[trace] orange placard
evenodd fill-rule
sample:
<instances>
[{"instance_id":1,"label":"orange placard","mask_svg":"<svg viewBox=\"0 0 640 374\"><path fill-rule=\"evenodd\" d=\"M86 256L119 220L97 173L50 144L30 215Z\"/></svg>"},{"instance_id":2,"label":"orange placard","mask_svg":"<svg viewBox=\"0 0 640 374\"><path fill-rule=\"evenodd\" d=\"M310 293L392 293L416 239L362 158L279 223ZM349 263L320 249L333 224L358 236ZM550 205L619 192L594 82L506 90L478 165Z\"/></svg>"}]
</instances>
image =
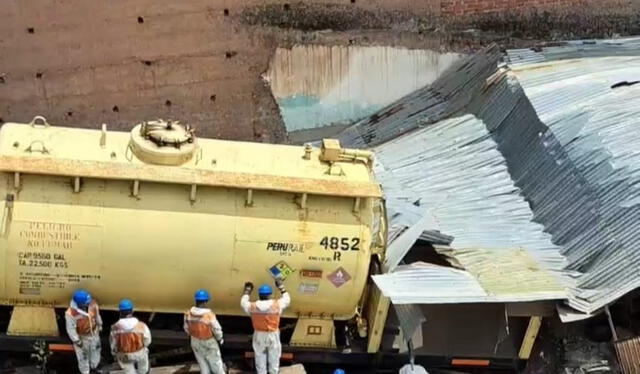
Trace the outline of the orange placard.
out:
<instances>
[{"instance_id":1,"label":"orange placard","mask_svg":"<svg viewBox=\"0 0 640 374\"><path fill-rule=\"evenodd\" d=\"M49 344L49 350L54 353L59 352L74 352L74 350L73 345L69 344Z\"/></svg>"},{"instance_id":2,"label":"orange placard","mask_svg":"<svg viewBox=\"0 0 640 374\"><path fill-rule=\"evenodd\" d=\"M467 366L484 367L489 366L490 362L489 360L479 359L457 359L453 358L451 362L452 367L453 366Z\"/></svg>"}]
</instances>

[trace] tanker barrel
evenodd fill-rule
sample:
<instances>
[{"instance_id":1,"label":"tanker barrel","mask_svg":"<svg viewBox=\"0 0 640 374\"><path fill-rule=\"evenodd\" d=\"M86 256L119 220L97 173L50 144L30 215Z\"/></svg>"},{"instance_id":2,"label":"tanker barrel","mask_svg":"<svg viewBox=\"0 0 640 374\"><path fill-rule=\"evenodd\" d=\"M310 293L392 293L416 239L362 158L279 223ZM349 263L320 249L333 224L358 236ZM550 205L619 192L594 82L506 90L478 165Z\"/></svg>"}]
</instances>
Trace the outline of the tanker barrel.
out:
<instances>
[{"instance_id":1,"label":"tanker barrel","mask_svg":"<svg viewBox=\"0 0 640 374\"><path fill-rule=\"evenodd\" d=\"M17 306L33 304L66 307L72 291L79 287L95 290L103 309L117 309L123 288L141 312L181 313L193 300L185 291L216 285L211 297L220 316L245 316L238 302L243 292L236 286L248 279L260 285L281 278L295 301L282 315L286 318L305 318L301 330L306 338L307 324L327 326L323 331L331 331L332 320L350 321L363 306L372 258L384 252L386 229L381 187L371 169L373 152L342 148L337 140L325 140L320 148L196 138L191 127L178 121L149 120L136 125L130 132L108 131L107 126L91 129L54 126L39 117L32 124L6 123L0 128L0 197L0 257L7 266L0 266L0 305ZM132 288L130 274L136 274L137 285Z\"/></svg>"}]
</instances>

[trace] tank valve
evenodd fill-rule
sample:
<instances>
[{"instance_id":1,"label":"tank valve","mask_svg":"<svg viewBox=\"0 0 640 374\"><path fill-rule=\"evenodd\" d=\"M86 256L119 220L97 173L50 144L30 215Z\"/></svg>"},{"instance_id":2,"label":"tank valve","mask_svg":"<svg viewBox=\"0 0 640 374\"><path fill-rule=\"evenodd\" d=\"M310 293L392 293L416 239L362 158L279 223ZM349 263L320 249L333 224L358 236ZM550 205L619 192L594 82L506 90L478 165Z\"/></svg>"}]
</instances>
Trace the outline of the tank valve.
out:
<instances>
[{"instance_id":1,"label":"tank valve","mask_svg":"<svg viewBox=\"0 0 640 374\"><path fill-rule=\"evenodd\" d=\"M308 160L312 159L311 158L311 154L313 150L313 148L311 144L307 143L304 145L304 149L305 155L304 153L303 159Z\"/></svg>"},{"instance_id":2,"label":"tank valve","mask_svg":"<svg viewBox=\"0 0 640 374\"><path fill-rule=\"evenodd\" d=\"M374 152L356 149L346 149L341 147L339 140L335 139L323 139L322 144L322 150L320 158L323 161L332 163L342 161L364 161L369 166L373 165L374 156Z\"/></svg>"}]
</instances>

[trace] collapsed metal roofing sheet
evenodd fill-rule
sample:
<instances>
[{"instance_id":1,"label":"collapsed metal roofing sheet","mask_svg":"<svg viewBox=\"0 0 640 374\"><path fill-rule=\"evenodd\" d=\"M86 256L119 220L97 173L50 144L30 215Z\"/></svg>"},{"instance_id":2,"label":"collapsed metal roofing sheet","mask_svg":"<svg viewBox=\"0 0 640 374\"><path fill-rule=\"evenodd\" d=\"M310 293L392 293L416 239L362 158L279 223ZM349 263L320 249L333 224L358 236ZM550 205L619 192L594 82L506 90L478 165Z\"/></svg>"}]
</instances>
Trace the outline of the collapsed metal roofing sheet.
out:
<instances>
[{"instance_id":1,"label":"collapsed metal roofing sheet","mask_svg":"<svg viewBox=\"0 0 640 374\"><path fill-rule=\"evenodd\" d=\"M438 230L454 237L451 247L435 247L438 251L466 270L424 264L417 266L399 267L394 272L373 277L379 287L395 304L527 301L566 298L566 290L558 274L565 265L559 248L551 243L551 237L543 231L543 226L532 222L533 214L511 179L506 162L483 122L471 114L442 121L374 147L379 163L384 166L377 169L385 181L391 173L396 184L406 187L399 196L394 189L386 192L387 201L403 200L408 191L418 196L421 203L435 219ZM422 236L433 236L434 232L427 232Z\"/></svg>"},{"instance_id":2,"label":"collapsed metal roofing sheet","mask_svg":"<svg viewBox=\"0 0 640 374\"><path fill-rule=\"evenodd\" d=\"M377 171L381 176L397 227L407 227L419 220L420 212L416 207L423 207L435 217L435 227L429 227L421 236L435 244L451 244L437 249L465 271L435 266L398 267L394 272L374 277L376 282L396 303L429 303L483 301L525 301L546 295L552 298L562 298L558 288L566 289L569 306L589 314L640 285L640 250L636 249L640 211L640 133L636 130L640 117L640 82L640 38L624 40L568 43L563 46L508 52L510 71L497 61L495 47L463 60L430 86L415 92L343 132L342 141L351 146L374 146L380 159ZM536 270L545 275L543 281L536 283ZM384 180L393 181L393 188L387 189Z\"/></svg>"},{"instance_id":3,"label":"collapsed metal roofing sheet","mask_svg":"<svg viewBox=\"0 0 640 374\"><path fill-rule=\"evenodd\" d=\"M511 281L506 275L502 276L501 282L513 285L513 292L499 292L483 287L476 276L466 271L454 268L450 268L422 262L418 262L407 265L402 265L392 273L373 276L374 280L386 296L389 296L395 305L416 304L482 303L493 302L525 302L539 300L565 299L566 294L562 288L555 287L536 291L515 286L520 284L517 279ZM415 317L420 315L414 312Z\"/></svg>"},{"instance_id":4,"label":"collapsed metal roofing sheet","mask_svg":"<svg viewBox=\"0 0 640 374\"><path fill-rule=\"evenodd\" d=\"M584 312L593 312L640 286L640 233L637 228L640 223L640 108L640 84L636 84L640 76L640 39L635 38L591 45L576 58L572 46L537 52L539 62L524 64L517 57L521 52L515 51L508 52L513 66L513 74L519 81L541 120L547 125L549 130L539 136L554 162L537 168L530 168L520 186L530 201L537 221L543 223L569 261L568 270L576 272L576 284L568 305ZM570 179L561 171L569 166L574 170ZM534 179L541 181L534 186Z\"/></svg>"},{"instance_id":5,"label":"collapsed metal roofing sheet","mask_svg":"<svg viewBox=\"0 0 640 374\"><path fill-rule=\"evenodd\" d=\"M528 65L548 61L553 61L584 58L622 56L637 56L640 45L640 37L630 37L619 39L587 40L582 40L563 42L553 46L534 48L508 50L507 55L510 67L515 67L521 65Z\"/></svg>"}]
</instances>

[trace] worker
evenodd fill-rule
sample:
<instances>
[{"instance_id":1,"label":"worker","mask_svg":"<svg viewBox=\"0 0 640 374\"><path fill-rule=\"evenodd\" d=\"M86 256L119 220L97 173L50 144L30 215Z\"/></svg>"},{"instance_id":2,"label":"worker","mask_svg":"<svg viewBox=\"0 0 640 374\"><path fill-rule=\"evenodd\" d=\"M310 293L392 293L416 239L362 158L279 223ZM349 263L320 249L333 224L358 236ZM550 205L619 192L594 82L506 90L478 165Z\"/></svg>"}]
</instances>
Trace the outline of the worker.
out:
<instances>
[{"instance_id":1,"label":"worker","mask_svg":"<svg viewBox=\"0 0 640 374\"><path fill-rule=\"evenodd\" d=\"M411 363L404 366L399 370L399 374L428 374L428 373L424 367Z\"/></svg>"},{"instance_id":2,"label":"worker","mask_svg":"<svg viewBox=\"0 0 640 374\"><path fill-rule=\"evenodd\" d=\"M101 360L101 346L99 333L102 331L102 323L97 302L93 300L89 292L82 289L78 289L73 293L70 305L65 314L66 329L69 337L71 339L78 363L78 368L81 374L86 374L99 372L98 367Z\"/></svg>"},{"instance_id":3,"label":"worker","mask_svg":"<svg viewBox=\"0 0 640 374\"><path fill-rule=\"evenodd\" d=\"M284 286L283 282L277 278L275 284L281 293L281 298L273 300L271 297L273 293L272 288L268 285L261 285L258 291L259 300L254 302L250 302L250 296L254 287L251 282L246 282L243 295L241 299L241 306L246 313L251 316L254 331L253 338L253 347L255 358L255 366L258 374L277 374L279 370L281 351L281 347L279 325L281 312L288 307L290 303L290 297Z\"/></svg>"},{"instance_id":4,"label":"worker","mask_svg":"<svg viewBox=\"0 0 640 374\"><path fill-rule=\"evenodd\" d=\"M209 294L204 288L196 291L194 296L195 302L195 306L191 308L185 313L184 320L184 330L190 336L191 346L199 366L201 374L224 374L224 367L221 356L220 347L223 343L223 334L221 326L212 310L206 307L211 298Z\"/></svg>"},{"instance_id":5,"label":"worker","mask_svg":"<svg viewBox=\"0 0 640 374\"><path fill-rule=\"evenodd\" d=\"M120 319L111 327L110 340L111 353L116 359L124 374L147 374L149 371L148 348L151 342L151 336L150 331L146 324L133 317L133 312L134 306L131 300L127 299L123 299L119 304Z\"/></svg>"}]
</instances>

